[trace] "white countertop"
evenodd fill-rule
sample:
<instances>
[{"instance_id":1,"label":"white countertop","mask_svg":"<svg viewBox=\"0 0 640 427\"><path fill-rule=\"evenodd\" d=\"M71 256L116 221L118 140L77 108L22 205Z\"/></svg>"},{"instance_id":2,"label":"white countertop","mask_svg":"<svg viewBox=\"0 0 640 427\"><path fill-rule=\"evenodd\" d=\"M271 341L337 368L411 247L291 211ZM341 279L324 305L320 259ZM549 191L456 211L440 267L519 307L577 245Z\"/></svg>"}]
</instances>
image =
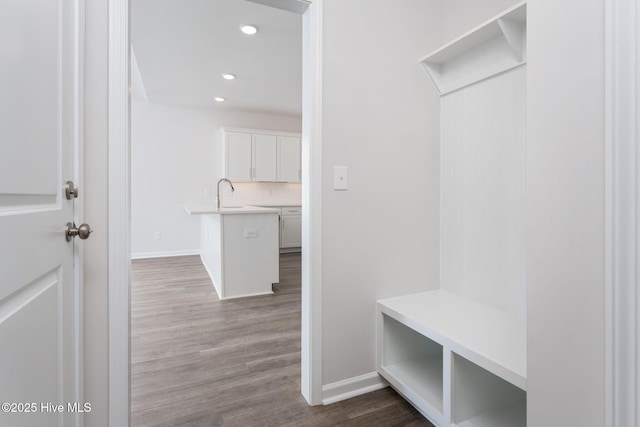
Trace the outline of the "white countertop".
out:
<instances>
[{"instance_id":1,"label":"white countertop","mask_svg":"<svg viewBox=\"0 0 640 427\"><path fill-rule=\"evenodd\" d=\"M281 213L279 209L270 208L254 206L226 207L222 207L218 210L215 206L205 205L200 206L184 206L187 213L191 215L216 214L222 215L223 214L276 214Z\"/></svg>"},{"instance_id":2,"label":"white countertop","mask_svg":"<svg viewBox=\"0 0 640 427\"><path fill-rule=\"evenodd\" d=\"M301 203L289 203L291 204L283 203L257 203L259 204L255 204L255 206L268 207L301 207Z\"/></svg>"}]
</instances>

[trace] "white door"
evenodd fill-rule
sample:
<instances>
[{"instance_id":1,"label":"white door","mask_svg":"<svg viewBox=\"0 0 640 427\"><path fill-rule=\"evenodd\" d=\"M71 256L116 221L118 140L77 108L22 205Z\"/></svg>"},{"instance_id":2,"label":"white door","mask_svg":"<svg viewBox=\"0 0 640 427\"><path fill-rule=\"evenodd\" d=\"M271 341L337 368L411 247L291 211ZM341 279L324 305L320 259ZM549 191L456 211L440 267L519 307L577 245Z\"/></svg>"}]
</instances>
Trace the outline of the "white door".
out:
<instances>
[{"instance_id":1,"label":"white door","mask_svg":"<svg viewBox=\"0 0 640 427\"><path fill-rule=\"evenodd\" d=\"M78 49L77 0L0 0L0 382L0 426L67 426L80 425L82 407L80 385L80 313L81 293L74 283L74 243L65 240L65 224L74 220L74 201L65 199L64 181L74 180L74 165L79 135L78 112Z\"/></svg>"}]
</instances>

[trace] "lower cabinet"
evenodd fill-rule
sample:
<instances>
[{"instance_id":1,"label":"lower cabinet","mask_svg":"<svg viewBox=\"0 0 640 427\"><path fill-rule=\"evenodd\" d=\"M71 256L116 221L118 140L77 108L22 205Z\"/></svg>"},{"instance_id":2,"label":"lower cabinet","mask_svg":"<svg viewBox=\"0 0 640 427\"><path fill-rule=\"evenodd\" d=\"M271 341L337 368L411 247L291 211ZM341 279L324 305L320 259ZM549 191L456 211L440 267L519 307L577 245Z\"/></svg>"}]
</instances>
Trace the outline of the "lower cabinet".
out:
<instances>
[{"instance_id":1,"label":"lower cabinet","mask_svg":"<svg viewBox=\"0 0 640 427\"><path fill-rule=\"evenodd\" d=\"M279 235L279 247L281 253L294 252L300 252L302 244L302 225L301 221L302 209L300 206L280 206ZM266 206L270 208L275 206Z\"/></svg>"},{"instance_id":2,"label":"lower cabinet","mask_svg":"<svg viewBox=\"0 0 640 427\"><path fill-rule=\"evenodd\" d=\"M281 207L280 228L280 248L292 251L292 249L299 250L302 244L301 233L301 207Z\"/></svg>"},{"instance_id":3,"label":"lower cabinet","mask_svg":"<svg viewBox=\"0 0 640 427\"><path fill-rule=\"evenodd\" d=\"M212 281L219 298L226 299L269 294L273 294L272 283L279 283L279 255L277 225L279 212L275 209L262 213L245 213L201 214L201 259Z\"/></svg>"},{"instance_id":4,"label":"lower cabinet","mask_svg":"<svg viewBox=\"0 0 640 427\"><path fill-rule=\"evenodd\" d=\"M378 301L378 347L377 351L378 371L396 390L437 427L526 427L526 326L523 321L502 314L493 309L441 291L432 291Z\"/></svg>"}]
</instances>

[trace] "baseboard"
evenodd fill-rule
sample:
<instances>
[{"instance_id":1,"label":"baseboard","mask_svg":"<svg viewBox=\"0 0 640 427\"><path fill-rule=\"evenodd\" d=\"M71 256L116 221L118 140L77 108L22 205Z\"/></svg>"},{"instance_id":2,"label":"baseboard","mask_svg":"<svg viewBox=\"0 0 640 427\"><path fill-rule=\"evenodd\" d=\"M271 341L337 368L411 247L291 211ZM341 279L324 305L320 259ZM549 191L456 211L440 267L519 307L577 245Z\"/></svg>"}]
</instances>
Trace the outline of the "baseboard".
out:
<instances>
[{"instance_id":1,"label":"baseboard","mask_svg":"<svg viewBox=\"0 0 640 427\"><path fill-rule=\"evenodd\" d=\"M280 248L280 252L281 254L290 253L300 253L301 251L301 247L295 247L291 248Z\"/></svg>"},{"instance_id":2,"label":"baseboard","mask_svg":"<svg viewBox=\"0 0 640 427\"><path fill-rule=\"evenodd\" d=\"M269 291L267 292L255 293L239 295L237 296L233 296L222 298L219 299L223 300L229 300L248 297L262 296L269 295L273 295L274 293L273 291Z\"/></svg>"},{"instance_id":3,"label":"baseboard","mask_svg":"<svg viewBox=\"0 0 640 427\"><path fill-rule=\"evenodd\" d=\"M200 255L200 249L196 250L175 251L155 252L131 253L131 259L138 259L157 258L168 257L187 256L196 255Z\"/></svg>"},{"instance_id":4,"label":"baseboard","mask_svg":"<svg viewBox=\"0 0 640 427\"><path fill-rule=\"evenodd\" d=\"M359 376L322 386L322 401L323 405L327 405L351 398L357 396L385 388L389 385L376 371Z\"/></svg>"}]
</instances>

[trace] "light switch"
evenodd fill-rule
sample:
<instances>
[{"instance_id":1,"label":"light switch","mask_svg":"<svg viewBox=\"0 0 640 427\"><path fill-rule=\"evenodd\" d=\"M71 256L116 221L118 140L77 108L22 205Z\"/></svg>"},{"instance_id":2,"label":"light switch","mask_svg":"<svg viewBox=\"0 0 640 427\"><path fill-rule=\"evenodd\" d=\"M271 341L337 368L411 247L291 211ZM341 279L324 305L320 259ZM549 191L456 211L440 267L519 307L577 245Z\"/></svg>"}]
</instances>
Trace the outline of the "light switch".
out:
<instances>
[{"instance_id":1,"label":"light switch","mask_svg":"<svg viewBox=\"0 0 640 427\"><path fill-rule=\"evenodd\" d=\"M348 190L347 183L347 166L334 166L334 190Z\"/></svg>"},{"instance_id":2,"label":"light switch","mask_svg":"<svg viewBox=\"0 0 640 427\"><path fill-rule=\"evenodd\" d=\"M258 230L256 229L245 229L244 234L244 235L246 239L251 238L257 238L258 236Z\"/></svg>"}]
</instances>

